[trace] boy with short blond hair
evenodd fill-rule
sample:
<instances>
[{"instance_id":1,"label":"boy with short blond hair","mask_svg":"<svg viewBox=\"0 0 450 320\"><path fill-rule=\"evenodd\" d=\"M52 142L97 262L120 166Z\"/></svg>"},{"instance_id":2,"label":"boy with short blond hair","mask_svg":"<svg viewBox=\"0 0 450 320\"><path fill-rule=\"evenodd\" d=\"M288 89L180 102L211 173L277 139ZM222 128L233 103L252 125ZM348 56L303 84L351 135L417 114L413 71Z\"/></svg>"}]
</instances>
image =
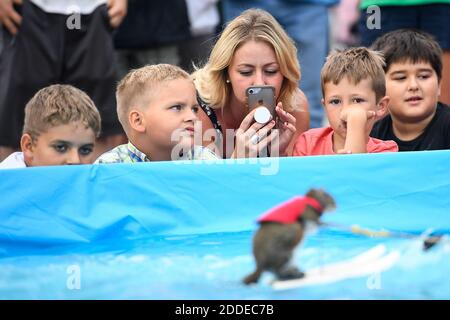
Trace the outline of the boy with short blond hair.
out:
<instances>
[{"instance_id":1,"label":"boy with short blond hair","mask_svg":"<svg viewBox=\"0 0 450 320\"><path fill-rule=\"evenodd\" d=\"M82 91L72 86L55 84L39 90L25 107L25 115L23 133L20 141L22 152L16 152L7 157L0 165L1 169L39 166L74 164L87 164L92 163L94 159L93 151L96 138L100 135L101 125L100 115L92 100Z\"/></svg>"},{"instance_id":2,"label":"boy with short blond hair","mask_svg":"<svg viewBox=\"0 0 450 320\"><path fill-rule=\"evenodd\" d=\"M189 75L179 67L167 64L160 64L146 66L129 72L118 84L116 92L118 117L129 140L128 144L121 145L97 158L96 163L124 163L177 160L183 159L192 160L204 160L217 159L216 155L209 149L194 145L194 127L198 120L197 113L199 108L196 96L196 92L193 81Z\"/></svg>"},{"instance_id":3,"label":"boy with short blond hair","mask_svg":"<svg viewBox=\"0 0 450 320\"><path fill-rule=\"evenodd\" d=\"M394 141L383 141L369 137L369 134L375 121L386 115L389 98L385 96L385 82L383 69L384 61L381 54L366 48L361 47L333 53L329 55L321 73L321 81L323 97L322 101L331 127L308 130L299 137L295 143L293 156L340 154L345 153L361 153L392 152L399 151Z\"/></svg>"},{"instance_id":4,"label":"boy with short blond hair","mask_svg":"<svg viewBox=\"0 0 450 320\"><path fill-rule=\"evenodd\" d=\"M382 51L386 59L386 81L387 93L390 98L388 109L390 114L376 123L372 131L373 136L382 139L393 139L398 145L400 151L414 151L450 149L450 108L438 101L441 90L442 68L442 51L437 42L428 34L419 30L400 29L386 34L377 39L372 46L374 49Z\"/></svg>"}]
</instances>

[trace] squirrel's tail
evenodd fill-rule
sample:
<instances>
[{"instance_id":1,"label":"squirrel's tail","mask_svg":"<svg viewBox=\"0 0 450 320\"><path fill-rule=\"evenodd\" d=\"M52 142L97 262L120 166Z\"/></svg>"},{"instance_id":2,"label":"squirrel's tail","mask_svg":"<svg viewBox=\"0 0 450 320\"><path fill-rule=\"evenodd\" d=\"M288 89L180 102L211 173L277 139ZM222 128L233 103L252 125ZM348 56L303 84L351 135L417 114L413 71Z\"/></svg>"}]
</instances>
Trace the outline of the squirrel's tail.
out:
<instances>
[{"instance_id":1,"label":"squirrel's tail","mask_svg":"<svg viewBox=\"0 0 450 320\"><path fill-rule=\"evenodd\" d=\"M262 271L263 270L257 269L255 271L247 276L243 279L243 283L247 285L254 283L257 283L262 273Z\"/></svg>"}]
</instances>

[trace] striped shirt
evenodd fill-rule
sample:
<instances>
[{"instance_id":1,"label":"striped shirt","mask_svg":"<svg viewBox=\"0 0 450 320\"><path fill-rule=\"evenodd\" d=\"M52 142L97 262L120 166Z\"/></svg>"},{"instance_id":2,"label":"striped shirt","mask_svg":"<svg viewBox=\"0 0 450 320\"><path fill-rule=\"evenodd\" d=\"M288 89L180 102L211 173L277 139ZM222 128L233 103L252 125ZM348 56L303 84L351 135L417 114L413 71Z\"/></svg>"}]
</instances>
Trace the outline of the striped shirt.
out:
<instances>
[{"instance_id":1,"label":"striped shirt","mask_svg":"<svg viewBox=\"0 0 450 320\"><path fill-rule=\"evenodd\" d=\"M152 160L149 157L138 149L130 142L126 144L120 145L109 151L101 155L95 162L95 164L116 163L125 163L148 162ZM216 154L209 149L201 146L196 146L187 153L185 157L180 158L179 160L215 160L219 159Z\"/></svg>"}]
</instances>

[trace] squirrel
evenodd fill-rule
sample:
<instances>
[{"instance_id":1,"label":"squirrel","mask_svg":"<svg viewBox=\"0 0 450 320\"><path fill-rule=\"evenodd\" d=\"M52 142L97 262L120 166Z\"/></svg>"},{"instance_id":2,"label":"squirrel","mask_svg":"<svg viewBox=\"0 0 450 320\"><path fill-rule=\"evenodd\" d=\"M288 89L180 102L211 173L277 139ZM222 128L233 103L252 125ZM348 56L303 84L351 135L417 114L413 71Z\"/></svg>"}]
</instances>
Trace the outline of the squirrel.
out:
<instances>
[{"instance_id":1,"label":"squirrel","mask_svg":"<svg viewBox=\"0 0 450 320\"><path fill-rule=\"evenodd\" d=\"M253 238L253 252L256 262L256 270L244 278L243 282L248 285L257 282L264 271L269 271L274 273L279 280L284 280L295 279L304 277L304 273L295 266L290 265L294 250L304 237L304 233L312 227L317 227L320 223L320 219L323 212L336 209L334 198L322 189L310 189L307 194L303 197L298 196L276 207L265 214L258 220L260 227Z\"/></svg>"}]
</instances>

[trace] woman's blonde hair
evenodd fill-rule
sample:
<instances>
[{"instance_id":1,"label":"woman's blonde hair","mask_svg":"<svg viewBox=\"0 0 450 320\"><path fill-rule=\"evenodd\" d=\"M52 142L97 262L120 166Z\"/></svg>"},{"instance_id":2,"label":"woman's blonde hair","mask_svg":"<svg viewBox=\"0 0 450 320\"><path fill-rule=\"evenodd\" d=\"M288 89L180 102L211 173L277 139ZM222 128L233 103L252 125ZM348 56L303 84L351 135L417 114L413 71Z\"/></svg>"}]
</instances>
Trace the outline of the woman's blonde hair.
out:
<instances>
[{"instance_id":1,"label":"woman's blonde hair","mask_svg":"<svg viewBox=\"0 0 450 320\"><path fill-rule=\"evenodd\" d=\"M264 10L258 9L250 9L245 11L229 23L223 31L212 50L208 61L204 67L195 71L193 75L196 87L202 99L214 109L220 109L225 106L232 90L230 86L225 83L228 77L227 71L236 50L243 44L249 41L263 41L269 44L274 50L280 69L281 73L284 77L283 83L277 100L283 102L283 107L288 111L293 111L297 104L295 91L297 90L299 81L301 76L299 63L297 57L297 50L294 43L274 17Z\"/></svg>"}]
</instances>

